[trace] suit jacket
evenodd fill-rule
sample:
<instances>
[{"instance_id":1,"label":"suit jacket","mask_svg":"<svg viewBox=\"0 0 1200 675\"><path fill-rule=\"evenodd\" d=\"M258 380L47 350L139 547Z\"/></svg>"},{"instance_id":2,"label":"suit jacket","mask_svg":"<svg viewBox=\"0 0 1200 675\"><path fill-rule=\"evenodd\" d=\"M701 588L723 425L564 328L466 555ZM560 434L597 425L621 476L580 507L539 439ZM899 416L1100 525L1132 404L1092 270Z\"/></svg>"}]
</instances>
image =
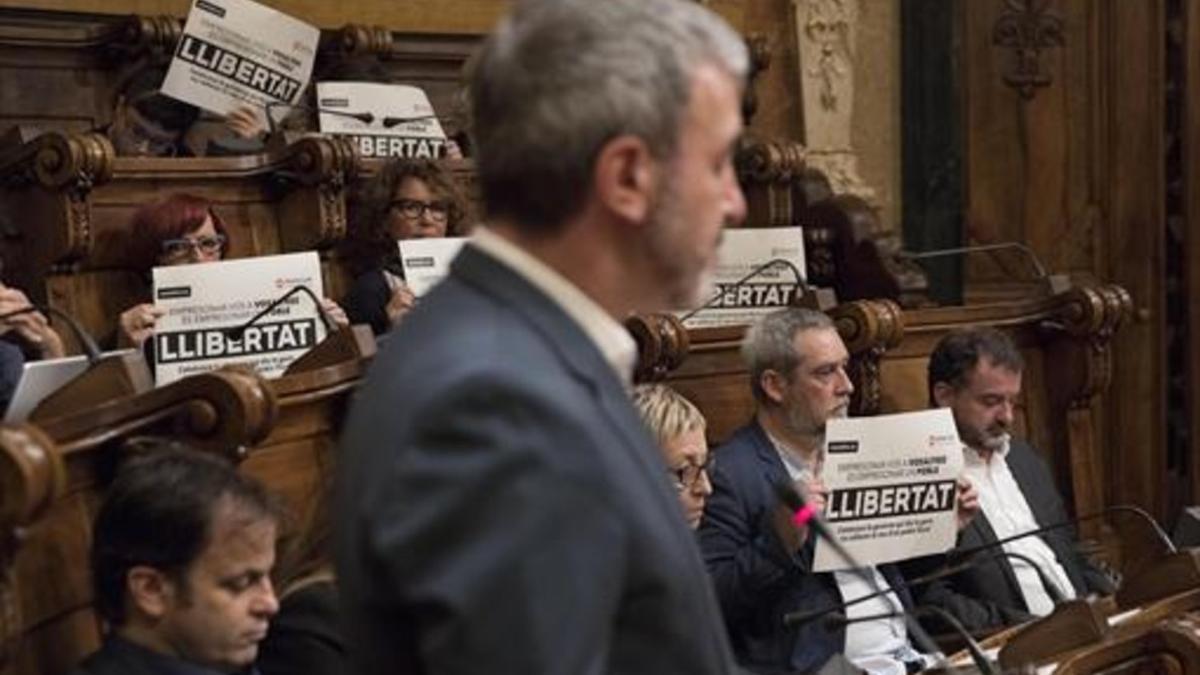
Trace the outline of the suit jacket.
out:
<instances>
[{"instance_id":1,"label":"suit jacket","mask_svg":"<svg viewBox=\"0 0 1200 675\"><path fill-rule=\"evenodd\" d=\"M228 675L219 671L157 653L111 634L105 640L100 650L87 657L81 665L71 672L71 675ZM244 675L258 675L256 670L242 671Z\"/></svg>"},{"instance_id":2,"label":"suit jacket","mask_svg":"<svg viewBox=\"0 0 1200 675\"><path fill-rule=\"evenodd\" d=\"M954 615L969 630L981 630L1019 623L1032 618L1010 561L1003 556L989 557L981 553L972 566L941 584L930 586L917 596L918 603L938 606ZM1039 527L1066 522L1068 517L1046 464L1028 444L1014 439L1006 458L1010 471L1026 500ZM1072 528L1060 528L1040 535L1053 552L1069 578L1078 596L1094 593L1108 594L1114 591L1110 580L1080 553ZM997 536L985 515L981 511L966 529L960 532L955 550L972 548L996 542ZM901 564L905 575L911 577L932 571L944 562L944 556L930 556ZM941 627L934 623L930 628L937 631Z\"/></svg>"},{"instance_id":3,"label":"suit jacket","mask_svg":"<svg viewBox=\"0 0 1200 675\"><path fill-rule=\"evenodd\" d=\"M338 595L336 584L330 579L309 584L281 597L279 612L272 618L268 635L260 646L257 663L262 675L342 675L348 672L346 650L339 623Z\"/></svg>"},{"instance_id":4,"label":"suit jacket","mask_svg":"<svg viewBox=\"0 0 1200 675\"><path fill-rule=\"evenodd\" d=\"M776 481L790 481L786 468L762 427L756 421L736 431L729 441L715 450L716 469L712 476L713 488L700 529L701 548L715 584L735 652L741 664L759 673L813 672L845 646L845 627L830 631L819 619L795 628L787 628L782 624L785 613L836 608L843 602L833 574L811 572L816 536L811 536L797 555L789 553L772 528L772 512L778 502L771 487ZM911 599L894 564L878 567L906 608L911 608Z\"/></svg>"},{"instance_id":5,"label":"suit jacket","mask_svg":"<svg viewBox=\"0 0 1200 675\"><path fill-rule=\"evenodd\" d=\"M399 325L377 357L352 409L342 444L336 521L338 579L355 673L725 673L734 668L711 585L656 446L630 402L622 382L587 335L553 301L510 268L468 244L452 265L450 275Z\"/></svg>"}]
</instances>

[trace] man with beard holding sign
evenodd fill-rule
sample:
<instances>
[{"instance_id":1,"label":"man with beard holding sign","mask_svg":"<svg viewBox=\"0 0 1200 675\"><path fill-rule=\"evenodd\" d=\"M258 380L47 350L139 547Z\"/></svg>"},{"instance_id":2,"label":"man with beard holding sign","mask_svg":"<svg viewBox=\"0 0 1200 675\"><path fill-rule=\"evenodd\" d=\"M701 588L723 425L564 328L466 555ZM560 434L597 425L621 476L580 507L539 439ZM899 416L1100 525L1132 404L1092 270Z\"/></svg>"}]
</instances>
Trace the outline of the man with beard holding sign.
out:
<instances>
[{"instance_id":1,"label":"man with beard holding sign","mask_svg":"<svg viewBox=\"0 0 1200 675\"><path fill-rule=\"evenodd\" d=\"M873 593L872 585L854 571L813 572L816 535L791 525L789 514L777 501L773 485L793 482L818 512L825 510L828 493L822 478L827 420L847 415L854 387L847 372L849 354L830 318L821 312L791 307L765 316L749 328L741 348L757 404L756 418L715 451L716 469L712 477L713 490L700 527L701 544L740 663L757 673L814 672L839 652L856 666L872 673L911 673L930 665L929 657L912 648L903 618L880 617L830 629L817 620L798 627L785 626L783 617L790 613L828 609ZM863 568L879 589L891 588L890 600L882 595L841 610L850 618L884 615L913 604L894 564ZM975 495L968 483L960 482L957 495L960 529L976 510Z\"/></svg>"},{"instance_id":2,"label":"man with beard holding sign","mask_svg":"<svg viewBox=\"0 0 1200 675\"><path fill-rule=\"evenodd\" d=\"M520 2L485 43L470 83L478 173L488 222L462 250L445 279L399 324L375 361L348 420L339 463L334 549L355 673L729 673L734 665L707 575L654 441L644 428L626 392L637 350L620 322L632 312L656 312L698 304L705 294L701 279L713 269L722 226L744 219L746 207L733 167L747 59L744 41L708 9L684 0L533 0Z\"/></svg>"}]
</instances>

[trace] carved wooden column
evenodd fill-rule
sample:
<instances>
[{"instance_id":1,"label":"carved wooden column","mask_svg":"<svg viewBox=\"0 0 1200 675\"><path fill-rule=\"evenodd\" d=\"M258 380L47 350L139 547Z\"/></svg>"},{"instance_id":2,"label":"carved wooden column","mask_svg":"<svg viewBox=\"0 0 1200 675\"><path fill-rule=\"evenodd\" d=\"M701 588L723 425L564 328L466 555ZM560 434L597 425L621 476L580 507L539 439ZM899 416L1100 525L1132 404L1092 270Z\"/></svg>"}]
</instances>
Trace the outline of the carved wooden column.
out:
<instances>
[{"instance_id":1,"label":"carved wooden column","mask_svg":"<svg viewBox=\"0 0 1200 675\"><path fill-rule=\"evenodd\" d=\"M289 146L283 159L283 167L275 172L276 183L285 193L280 201L281 243L283 251L290 252L329 248L344 238L347 230L346 197L347 187L359 171L361 162L352 142L345 136L308 136Z\"/></svg>"},{"instance_id":2,"label":"carved wooden column","mask_svg":"<svg viewBox=\"0 0 1200 675\"><path fill-rule=\"evenodd\" d=\"M23 215L20 225L19 255L7 256L14 266L7 271L13 283L24 288L37 303L46 301L45 276L57 266L68 266L86 257L92 251L93 239L89 194L94 186L108 181L112 177L114 153L113 147L105 136L93 133L79 135L49 132L16 147L0 148L0 198L19 201L10 203L14 211Z\"/></svg>"},{"instance_id":3,"label":"carved wooden column","mask_svg":"<svg viewBox=\"0 0 1200 675\"><path fill-rule=\"evenodd\" d=\"M859 0L793 0L800 59L800 89L802 97L805 132L804 140L809 152L808 164L828 175L835 192L854 194L873 204L876 193L860 177L852 131L855 88L853 64L857 46Z\"/></svg>"},{"instance_id":4,"label":"carved wooden column","mask_svg":"<svg viewBox=\"0 0 1200 675\"><path fill-rule=\"evenodd\" d=\"M849 374L856 388L851 397L850 416L863 416L879 414L881 399L880 361L885 352L899 344L904 334L904 324L903 315L898 305L890 300L859 300L838 305L828 312L851 356Z\"/></svg>"},{"instance_id":5,"label":"carved wooden column","mask_svg":"<svg viewBox=\"0 0 1200 675\"><path fill-rule=\"evenodd\" d=\"M1068 452L1075 509L1078 514L1097 513L1107 502L1104 492L1106 458L1101 455L1102 445L1095 436L1095 415L1099 396L1108 390L1112 379L1113 367L1112 341L1115 333L1132 316L1133 302L1128 292L1119 285L1078 286L1062 294L1049 329L1062 332L1062 339L1055 341L1046 352L1053 365L1054 409L1066 410L1065 446ZM1082 524L1081 531L1094 538L1103 531L1098 522ZM1135 451L1127 448L1115 448L1117 452Z\"/></svg>"},{"instance_id":6,"label":"carved wooden column","mask_svg":"<svg viewBox=\"0 0 1200 675\"><path fill-rule=\"evenodd\" d=\"M35 522L65 490L65 470L58 450L52 441L36 427L29 425L0 428L0 669L4 668L15 653L23 624L15 577L15 560L23 538L23 530Z\"/></svg>"}]
</instances>

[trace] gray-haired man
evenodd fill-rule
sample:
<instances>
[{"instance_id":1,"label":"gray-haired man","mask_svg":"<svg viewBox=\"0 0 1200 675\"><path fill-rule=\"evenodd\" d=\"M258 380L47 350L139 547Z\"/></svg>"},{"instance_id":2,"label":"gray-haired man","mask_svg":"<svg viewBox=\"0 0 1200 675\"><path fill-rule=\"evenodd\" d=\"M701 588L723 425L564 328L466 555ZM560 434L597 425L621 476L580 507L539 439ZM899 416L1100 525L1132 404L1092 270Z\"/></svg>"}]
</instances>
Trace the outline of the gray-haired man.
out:
<instances>
[{"instance_id":1,"label":"gray-haired man","mask_svg":"<svg viewBox=\"0 0 1200 675\"><path fill-rule=\"evenodd\" d=\"M489 223L457 257L448 278L411 313L379 355L348 423L340 475L338 568L356 667L359 673L725 673L734 667L708 578L653 441L643 427L625 391L636 352L620 322L629 314L693 305L701 298L723 225L743 219L746 207L731 162L741 129L740 100L748 60L743 41L709 10L682 0L545 0L519 3L485 44L471 86L477 166Z\"/></svg>"}]
</instances>

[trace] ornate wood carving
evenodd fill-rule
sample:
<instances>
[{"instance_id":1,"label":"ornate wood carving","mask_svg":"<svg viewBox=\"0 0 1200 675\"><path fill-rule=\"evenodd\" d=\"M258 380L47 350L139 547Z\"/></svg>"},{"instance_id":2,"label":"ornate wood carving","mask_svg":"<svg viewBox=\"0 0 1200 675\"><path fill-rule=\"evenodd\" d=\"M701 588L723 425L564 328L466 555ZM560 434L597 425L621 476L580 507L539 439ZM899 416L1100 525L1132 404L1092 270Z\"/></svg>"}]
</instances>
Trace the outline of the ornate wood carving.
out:
<instances>
[{"instance_id":1,"label":"ornate wood carving","mask_svg":"<svg viewBox=\"0 0 1200 675\"><path fill-rule=\"evenodd\" d=\"M1097 396L1109 388L1112 377L1112 362L1111 341L1118 328L1132 316L1133 304L1130 294L1121 286L1110 284L1099 286L1082 286L1073 288L1060 296L1060 305L1055 316L1067 334L1086 345L1087 358L1084 362L1083 376L1075 388L1071 402L1073 408L1089 407Z\"/></svg>"},{"instance_id":2,"label":"ornate wood carving","mask_svg":"<svg viewBox=\"0 0 1200 675\"><path fill-rule=\"evenodd\" d=\"M1007 10L1002 14L993 27L992 42L996 46L1012 51L1010 67L1004 74L1005 82L1017 90L1024 99L1029 100L1033 98L1038 89L1049 85L1051 81L1050 73L1042 68L1041 57L1042 50L1065 46L1063 19L1049 11L1050 0L1003 0Z\"/></svg>"},{"instance_id":3,"label":"ornate wood carving","mask_svg":"<svg viewBox=\"0 0 1200 675\"><path fill-rule=\"evenodd\" d=\"M22 537L22 530L37 520L62 493L65 485L65 470L58 451L51 440L36 427L29 425L0 428L0 668L9 661L14 652L22 624L21 611L17 596L14 562Z\"/></svg>"},{"instance_id":4,"label":"ornate wood carving","mask_svg":"<svg viewBox=\"0 0 1200 675\"><path fill-rule=\"evenodd\" d=\"M855 86L853 68L857 41L859 6L858 0L793 0L799 50L805 131L804 139L809 151L809 164L825 173L838 192L857 195L870 202L874 202L875 192L862 180L857 167L857 155L853 145L852 124Z\"/></svg>"},{"instance_id":5,"label":"ornate wood carving","mask_svg":"<svg viewBox=\"0 0 1200 675\"><path fill-rule=\"evenodd\" d=\"M52 266L76 261L90 255L94 241L89 195L94 187L111 180L115 153L107 138L99 134L66 134L49 131L26 143L0 149L0 183L13 198L20 200L21 212L27 216L21 221L24 226L20 283L35 290Z\"/></svg>"},{"instance_id":6,"label":"ornate wood carving","mask_svg":"<svg viewBox=\"0 0 1200 675\"><path fill-rule=\"evenodd\" d=\"M758 101L756 82L759 76L770 67L771 59L771 53L767 38L759 34L747 36L746 41L750 56L749 83L744 91L742 110L745 121L748 125L757 111Z\"/></svg>"},{"instance_id":7,"label":"ornate wood carving","mask_svg":"<svg viewBox=\"0 0 1200 675\"><path fill-rule=\"evenodd\" d=\"M344 238L347 230L346 191L348 185L359 172L361 163L357 151L349 138L337 136L308 136L289 146L283 159L283 168L275 173L283 186L290 187L296 184L315 188L315 190L288 190L281 202L283 221L291 224L306 222L310 224L309 228L289 226L281 229L281 243L284 251L299 251L328 248ZM292 217L300 213L319 213L319 218Z\"/></svg>"},{"instance_id":8,"label":"ornate wood carving","mask_svg":"<svg viewBox=\"0 0 1200 675\"><path fill-rule=\"evenodd\" d=\"M899 305L889 300L859 300L838 305L829 312L847 349L851 353L850 376L856 388L851 398L851 416L876 415L880 410L882 390L880 375L880 361L885 352L899 344L904 336L904 320Z\"/></svg>"},{"instance_id":9,"label":"ornate wood carving","mask_svg":"<svg viewBox=\"0 0 1200 675\"><path fill-rule=\"evenodd\" d=\"M653 314L651 315L636 315L628 319L625 323L626 328L632 335L638 347L638 360L634 375L635 383L659 381L681 365L688 352L690 345L689 335L683 324L676 316L669 314Z\"/></svg>"},{"instance_id":10,"label":"ornate wood carving","mask_svg":"<svg viewBox=\"0 0 1200 675\"><path fill-rule=\"evenodd\" d=\"M121 43L115 45L120 51L139 53L147 50L155 59L167 60L174 51L183 33L184 21L178 17L166 15L156 15L152 16L134 16L129 19L123 31Z\"/></svg>"},{"instance_id":11,"label":"ornate wood carving","mask_svg":"<svg viewBox=\"0 0 1200 675\"><path fill-rule=\"evenodd\" d=\"M747 222L755 227L783 227L799 224L791 186L793 179L805 169L805 148L798 143L782 140L764 140L752 139L743 142L739 147L735 158L738 175L747 199L748 213Z\"/></svg>"},{"instance_id":12,"label":"ornate wood carving","mask_svg":"<svg viewBox=\"0 0 1200 675\"><path fill-rule=\"evenodd\" d=\"M385 27L378 25L348 24L327 39L328 48L348 56L359 56L370 55L381 56L389 54L393 47L393 37L391 31Z\"/></svg>"}]
</instances>

